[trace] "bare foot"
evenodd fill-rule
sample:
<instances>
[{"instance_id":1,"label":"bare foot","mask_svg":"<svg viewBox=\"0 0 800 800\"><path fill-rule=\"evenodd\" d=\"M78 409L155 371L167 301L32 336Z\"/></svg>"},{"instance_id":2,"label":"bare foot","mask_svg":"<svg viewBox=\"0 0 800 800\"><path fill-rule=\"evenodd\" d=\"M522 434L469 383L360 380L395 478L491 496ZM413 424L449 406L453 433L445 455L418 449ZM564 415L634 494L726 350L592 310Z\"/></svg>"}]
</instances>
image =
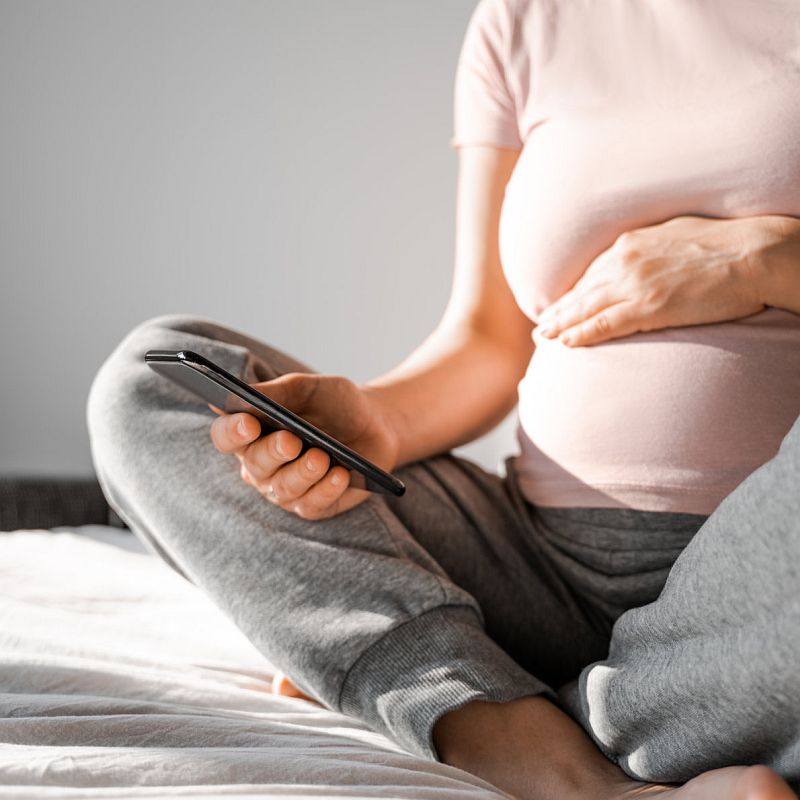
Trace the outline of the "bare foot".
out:
<instances>
[{"instance_id":1,"label":"bare foot","mask_svg":"<svg viewBox=\"0 0 800 800\"><path fill-rule=\"evenodd\" d=\"M776 773L764 766L732 767L708 771L679 787L669 787L639 784L626 790L620 797L628 800L654 798L661 800L797 800L797 796Z\"/></svg>"},{"instance_id":2,"label":"bare foot","mask_svg":"<svg viewBox=\"0 0 800 800\"><path fill-rule=\"evenodd\" d=\"M277 671L273 677L272 686L272 693L283 696L301 699L312 702L316 702L314 700L299 690L288 678L284 673Z\"/></svg>"},{"instance_id":3,"label":"bare foot","mask_svg":"<svg viewBox=\"0 0 800 800\"><path fill-rule=\"evenodd\" d=\"M752 767L744 768L734 787L733 800L797 800L797 796L781 778L771 770L763 766L754 766Z\"/></svg>"},{"instance_id":4,"label":"bare foot","mask_svg":"<svg viewBox=\"0 0 800 800\"><path fill-rule=\"evenodd\" d=\"M703 774L681 786L654 785L632 781L602 755L579 727L549 702L540 698L526 698L510 704L473 703L449 715L443 726L438 724L435 739L442 760L482 777L523 800L544 800L551 797L599 800L759 800L798 800L797 796L776 773L764 766L734 767L712 770ZM451 715L458 715L461 722L470 715L473 722L491 723L499 719L497 712L506 717L503 734L521 735L517 742L525 740L525 728L516 726L512 714L503 715L504 711L519 712L523 703L525 712L535 711L541 722L552 721L561 735L556 740L562 756L574 757L575 761L560 775L552 775L553 764L547 762L547 752L537 754L535 749L528 749L524 766L514 761L511 751L515 746L507 748L496 773L491 764L491 746L486 747L488 728L478 724L479 737L482 741L477 757L469 764L450 750L450 761L442 752L448 750L447 731L457 720ZM296 687L283 672L277 671L273 679L272 693L315 702ZM575 763L585 765L585 770L575 770Z\"/></svg>"},{"instance_id":5,"label":"bare foot","mask_svg":"<svg viewBox=\"0 0 800 800\"><path fill-rule=\"evenodd\" d=\"M777 774L763 766L723 768L707 772L681 786L654 785L633 781L600 752L582 728L544 697L526 697L506 703L475 701L443 716L434 727L433 739L440 759L486 780L519 800L701 800L798 800L797 796Z\"/></svg>"}]
</instances>

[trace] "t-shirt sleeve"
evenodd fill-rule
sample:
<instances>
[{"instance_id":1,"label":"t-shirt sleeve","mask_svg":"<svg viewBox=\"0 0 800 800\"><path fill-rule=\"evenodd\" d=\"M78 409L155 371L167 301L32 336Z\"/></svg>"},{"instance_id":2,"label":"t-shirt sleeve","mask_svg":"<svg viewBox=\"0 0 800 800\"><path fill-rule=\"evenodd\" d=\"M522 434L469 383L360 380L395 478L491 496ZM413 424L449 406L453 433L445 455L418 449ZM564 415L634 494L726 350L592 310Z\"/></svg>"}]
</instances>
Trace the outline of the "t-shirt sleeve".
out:
<instances>
[{"instance_id":1,"label":"t-shirt sleeve","mask_svg":"<svg viewBox=\"0 0 800 800\"><path fill-rule=\"evenodd\" d=\"M489 145L506 148L521 149L522 143L518 129L516 107L508 85L506 68L511 37L511 20L506 0L481 0L474 12L467 29L456 70L454 105L454 134L450 144L455 147L467 145Z\"/></svg>"}]
</instances>

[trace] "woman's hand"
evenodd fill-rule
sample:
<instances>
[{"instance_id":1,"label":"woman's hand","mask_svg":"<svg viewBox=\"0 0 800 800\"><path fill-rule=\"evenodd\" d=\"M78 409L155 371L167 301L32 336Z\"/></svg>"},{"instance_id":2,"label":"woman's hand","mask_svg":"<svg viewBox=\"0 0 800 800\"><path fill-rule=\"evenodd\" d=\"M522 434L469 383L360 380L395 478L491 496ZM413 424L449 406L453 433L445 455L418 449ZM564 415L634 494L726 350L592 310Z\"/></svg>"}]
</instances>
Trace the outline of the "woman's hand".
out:
<instances>
[{"instance_id":1,"label":"woman's hand","mask_svg":"<svg viewBox=\"0 0 800 800\"><path fill-rule=\"evenodd\" d=\"M349 487L349 471L341 466L331 466L328 454L317 448L311 448L300 456L302 444L299 438L287 431L277 431L261 438L261 428L257 418L246 413L221 414L211 425L211 438L218 451L237 456L241 466L240 474L243 480L258 491L269 501L305 519L314 520L330 517L357 505L369 496L369 492ZM255 384L255 388L323 430L382 468L390 471L396 464L397 442L387 415L367 388L358 387L345 378L312 374L290 373L271 381Z\"/></svg>"},{"instance_id":2,"label":"woman's hand","mask_svg":"<svg viewBox=\"0 0 800 800\"><path fill-rule=\"evenodd\" d=\"M796 219L772 216L724 219L684 216L621 235L612 247L600 254L572 288L542 313L538 322L539 333L548 338L556 337L569 346L589 345L643 331L733 320L756 313L766 307L765 296L767 254L780 249L789 234L796 237Z\"/></svg>"}]
</instances>

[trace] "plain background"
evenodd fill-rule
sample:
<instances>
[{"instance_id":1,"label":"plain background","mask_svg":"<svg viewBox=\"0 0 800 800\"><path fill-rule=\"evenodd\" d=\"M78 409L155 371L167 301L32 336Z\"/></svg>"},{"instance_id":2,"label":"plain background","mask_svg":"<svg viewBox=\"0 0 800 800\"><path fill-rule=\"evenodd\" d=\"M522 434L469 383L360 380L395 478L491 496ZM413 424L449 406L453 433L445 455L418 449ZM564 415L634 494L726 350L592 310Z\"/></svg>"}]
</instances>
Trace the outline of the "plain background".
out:
<instances>
[{"instance_id":1,"label":"plain background","mask_svg":"<svg viewBox=\"0 0 800 800\"><path fill-rule=\"evenodd\" d=\"M103 359L134 324L161 313L190 312L233 326L288 351L316 369L364 380L391 368L418 344L437 322L448 295L452 269L456 156L451 148L453 75L465 28L475 3L470 0L242 0L86 1L0 0L0 251L1 285L0 473L7 475L83 475L92 472L83 412L89 385ZM493 469L514 446L511 419L498 431L466 452Z\"/></svg>"}]
</instances>

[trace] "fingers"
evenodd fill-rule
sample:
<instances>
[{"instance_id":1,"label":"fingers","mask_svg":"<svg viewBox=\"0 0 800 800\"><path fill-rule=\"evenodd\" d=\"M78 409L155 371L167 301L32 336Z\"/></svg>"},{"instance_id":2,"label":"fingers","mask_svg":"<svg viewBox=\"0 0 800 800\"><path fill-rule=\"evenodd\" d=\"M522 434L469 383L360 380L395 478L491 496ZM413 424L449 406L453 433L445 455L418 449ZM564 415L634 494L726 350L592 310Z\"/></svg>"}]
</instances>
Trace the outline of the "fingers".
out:
<instances>
[{"instance_id":1,"label":"fingers","mask_svg":"<svg viewBox=\"0 0 800 800\"><path fill-rule=\"evenodd\" d=\"M315 447L300 456L302 444L298 438L286 431L280 431L263 438L236 453L241 462L241 477L247 483L257 489L267 500L286 509L310 518L319 518L326 508L337 501L349 485L349 472L340 466L330 469L330 458L325 452Z\"/></svg>"},{"instance_id":2,"label":"fingers","mask_svg":"<svg viewBox=\"0 0 800 800\"><path fill-rule=\"evenodd\" d=\"M259 488L264 483L272 478L278 470L298 458L302 449L302 442L298 437L287 431L278 431L262 438L248 446L239 453L243 471L247 473L249 483Z\"/></svg>"},{"instance_id":3,"label":"fingers","mask_svg":"<svg viewBox=\"0 0 800 800\"><path fill-rule=\"evenodd\" d=\"M621 298L617 296L610 287L602 285L583 292L573 290L569 292L549 307L540 315L537 326L540 334L547 338L554 338L570 328L588 319L609 306L619 302Z\"/></svg>"},{"instance_id":4,"label":"fingers","mask_svg":"<svg viewBox=\"0 0 800 800\"><path fill-rule=\"evenodd\" d=\"M317 483L324 478L330 465L330 460L327 454L316 448L312 448L302 456L288 464L282 465L270 475L256 482L257 488L272 502L291 510L291 504L307 492ZM245 460L245 466L250 470L249 464Z\"/></svg>"},{"instance_id":5,"label":"fingers","mask_svg":"<svg viewBox=\"0 0 800 800\"><path fill-rule=\"evenodd\" d=\"M241 450L261 436L261 426L257 419L251 415L243 413L218 416L212 423L210 432L212 440L216 449L223 453L233 453Z\"/></svg>"},{"instance_id":6,"label":"fingers","mask_svg":"<svg viewBox=\"0 0 800 800\"><path fill-rule=\"evenodd\" d=\"M331 467L329 456L320 448L313 448L302 454L302 440L287 431L279 431L263 436L258 418L246 413L219 415L211 424L211 439L219 453L236 455L241 465L240 473L243 481L254 488L270 502L305 519L314 520L332 516L361 502L366 494L354 490L349 492L350 472L342 466ZM296 411L302 411L308 416L318 402L315 398L322 394L321 387L329 394L333 391L353 386L338 379L299 374L285 375L254 387Z\"/></svg>"},{"instance_id":7,"label":"fingers","mask_svg":"<svg viewBox=\"0 0 800 800\"><path fill-rule=\"evenodd\" d=\"M349 485L349 472L343 467L337 466L329 470L327 474L306 492L292 503L291 511L304 519L315 520L330 517L340 512L340 501Z\"/></svg>"},{"instance_id":8,"label":"fingers","mask_svg":"<svg viewBox=\"0 0 800 800\"><path fill-rule=\"evenodd\" d=\"M278 403L298 413L303 414L312 402L323 380L323 376L315 373L287 373L271 380L253 384L253 388L266 395Z\"/></svg>"},{"instance_id":9,"label":"fingers","mask_svg":"<svg viewBox=\"0 0 800 800\"><path fill-rule=\"evenodd\" d=\"M559 340L567 346L573 347L590 345L629 335L643 329L640 318L633 303L621 303L602 310L593 316L566 330L559 336Z\"/></svg>"},{"instance_id":10,"label":"fingers","mask_svg":"<svg viewBox=\"0 0 800 800\"><path fill-rule=\"evenodd\" d=\"M254 479L247 466L244 457L242 475L249 484L253 486L270 502L305 519L314 520L333 516L341 510L339 502L349 485L349 471L341 466L330 467L330 460L326 453L313 447L301 457L274 470L272 474L259 480Z\"/></svg>"}]
</instances>

